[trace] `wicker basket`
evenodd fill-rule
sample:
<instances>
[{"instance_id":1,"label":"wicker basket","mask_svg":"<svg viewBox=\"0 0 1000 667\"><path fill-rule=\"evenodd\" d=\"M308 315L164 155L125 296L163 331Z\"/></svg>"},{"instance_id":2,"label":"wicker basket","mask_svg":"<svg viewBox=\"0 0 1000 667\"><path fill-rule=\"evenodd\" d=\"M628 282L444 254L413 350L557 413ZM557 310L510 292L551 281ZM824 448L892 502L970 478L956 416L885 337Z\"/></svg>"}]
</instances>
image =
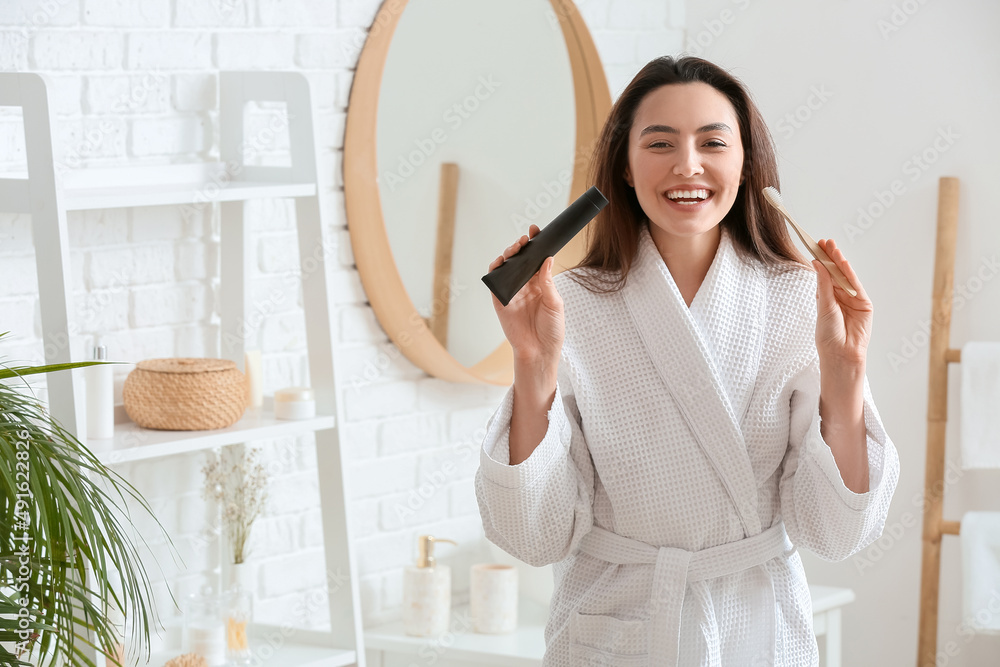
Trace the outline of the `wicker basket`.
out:
<instances>
[{"instance_id":1,"label":"wicker basket","mask_svg":"<svg viewBox=\"0 0 1000 667\"><path fill-rule=\"evenodd\" d=\"M163 667L208 667L208 664L205 658L195 653L189 653L177 657L168 661Z\"/></svg>"},{"instance_id":2,"label":"wicker basket","mask_svg":"<svg viewBox=\"0 0 1000 667\"><path fill-rule=\"evenodd\" d=\"M127 377L123 389L124 406L129 417L141 427L164 430L207 430L227 427L239 420L245 411L247 391L245 377L232 361L217 359L187 358L148 359L139 363Z\"/></svg>"}]
</instances>

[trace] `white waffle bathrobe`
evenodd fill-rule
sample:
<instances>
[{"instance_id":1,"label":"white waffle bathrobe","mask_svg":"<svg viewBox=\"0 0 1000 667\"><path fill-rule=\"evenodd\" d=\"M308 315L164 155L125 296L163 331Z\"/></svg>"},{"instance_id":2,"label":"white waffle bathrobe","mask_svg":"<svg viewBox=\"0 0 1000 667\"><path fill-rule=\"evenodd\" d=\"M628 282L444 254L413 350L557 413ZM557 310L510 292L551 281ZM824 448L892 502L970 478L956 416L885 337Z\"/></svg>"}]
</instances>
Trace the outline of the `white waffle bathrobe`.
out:
<instances>
[{"instance_id":1,"label":"white waffle bathrobe","mask_svg":"<svg viewBox=\"0 0 1000 667\"><path fill-rule=\"evenodd\" d=\"M545 666L801 666L818 664L810 598L798 546L831 561L846 559L880 536L899 474L898 454L884 429L865 380L865 414L871 490L859 495L848 489L820 432L818 359L815 345L816 275L803 268L780 270L743 264L725 231L712 265L689 310L646 229L626 287L616 294L594 295L562 273L554 281L564 302L566 330L555 394L544 438L526 462L508 465L512 389L490 420L475 484L486 537L509 553L532 565L555 563L555 587L546 634Z\"/></svg>"}]
</instances>

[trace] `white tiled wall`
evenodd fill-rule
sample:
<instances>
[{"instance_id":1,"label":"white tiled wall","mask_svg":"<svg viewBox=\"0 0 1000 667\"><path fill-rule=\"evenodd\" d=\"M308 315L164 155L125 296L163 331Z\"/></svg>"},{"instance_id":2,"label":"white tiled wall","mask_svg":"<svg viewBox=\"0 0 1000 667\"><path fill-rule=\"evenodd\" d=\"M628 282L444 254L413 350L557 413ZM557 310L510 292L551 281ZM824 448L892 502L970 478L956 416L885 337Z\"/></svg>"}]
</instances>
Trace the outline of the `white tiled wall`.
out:
<instances>
[{"instance_id":1,"label":"white tiled wall","mask_svg":"<svg viewBox=\"0 0 1000 667\"><path fill-rule=\"evenodd\" d=\"M481 526L472 486L481 429L502 395L502 388L450 384L425 376L392 346L374 318L353 265L343 206L341 167L344 122L353 69L378 2L367 0L3 0L0 4L0 71L37 71L52 77L51 102L57 113L54 145L61 168L209 160L218 155L217 72L221 69L301 70L310 79L316 111L317 145L334 214L326 231L337 262L331 277L338 347L338 375L345 387L346 416L340 433L350 461L348 473L366 623L396 617L401 601L401 568L415 556L415 535L426 532L454 538L462 545L440 561L453 564L456 600L466 595L468 565L484 557ZM207 206L193 215L175 206L73 213L69 219L78 331L72 342L77 356L101 333L114 359L134 361L155 356L218 356L218 215ZM268 467L274 478L269 507L253 534L253 559L257 566L257 612L262 621L280 621L324 586L315 455L310 440L286 439L267 447ZM252 289L260 309L260 343L265 356L266 391L305 381L304 328L298 293L286 278L297 270L293 209L286 201L264 201L247 206L258 246ZM185 566L175 565L164 544L151 543L164 572L152 568L167 614L166 585L179 597L199 587L218 553L200 496L202 456L183 456L126 466L123 471L146 496L184 558ZM682 48L684 0L580 0L578 5L596 40L614 96L647 59ZM0 329L13 332L0 346L8 360L43 360L30 219L0 214ZM22 170L25 159L19 116L0 108L0 173ZM250 127L282 127L281 109L267 107L255 110ZM259 146L260 162L279 161L285 144L280 136ZM302 618L304 625L320 627L329 621L322 613ZM148 521L139 521L145 535L157 535Z\"/></svg>"}]
</instances>

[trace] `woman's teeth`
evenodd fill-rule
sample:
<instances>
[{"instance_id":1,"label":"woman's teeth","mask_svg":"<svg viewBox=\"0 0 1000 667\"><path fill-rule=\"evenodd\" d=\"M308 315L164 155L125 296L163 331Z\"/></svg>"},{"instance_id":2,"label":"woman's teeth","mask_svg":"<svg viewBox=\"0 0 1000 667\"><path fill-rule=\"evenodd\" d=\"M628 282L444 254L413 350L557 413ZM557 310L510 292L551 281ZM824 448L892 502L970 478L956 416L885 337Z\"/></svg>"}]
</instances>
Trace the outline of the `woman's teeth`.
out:
<instances>
[{"instance_id":1,"label":"woman's teeth","mask_svg":"<svg viewBox=\"0 0 1000 667\"><path fill-rule=\"evenodd\" d=\"M685 191L677 190L666 193L667 198L679 204L686 205L694 205L708 198L710 194L708 190L702 189L697 190Z\"/></svg>"}]
</instances>

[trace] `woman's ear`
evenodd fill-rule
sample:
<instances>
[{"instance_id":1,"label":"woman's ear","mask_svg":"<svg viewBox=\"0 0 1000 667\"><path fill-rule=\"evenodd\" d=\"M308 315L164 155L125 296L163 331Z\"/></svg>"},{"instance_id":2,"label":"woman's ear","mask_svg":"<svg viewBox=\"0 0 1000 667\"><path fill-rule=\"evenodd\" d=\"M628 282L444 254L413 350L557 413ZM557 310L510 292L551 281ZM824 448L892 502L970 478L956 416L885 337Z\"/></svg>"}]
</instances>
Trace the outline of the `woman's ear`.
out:
<instances>
[{"instance_id":1,"label":"woman's ear","mask_svg":"<svg viewBox=\"0 0 1000 667\"><path fill-rule=\"evenodd\" d=\"M630 171L629 167L626 167L624 173L623 177L629 186L634 188L634 183Z\"/></svg>"}]
</instances>

